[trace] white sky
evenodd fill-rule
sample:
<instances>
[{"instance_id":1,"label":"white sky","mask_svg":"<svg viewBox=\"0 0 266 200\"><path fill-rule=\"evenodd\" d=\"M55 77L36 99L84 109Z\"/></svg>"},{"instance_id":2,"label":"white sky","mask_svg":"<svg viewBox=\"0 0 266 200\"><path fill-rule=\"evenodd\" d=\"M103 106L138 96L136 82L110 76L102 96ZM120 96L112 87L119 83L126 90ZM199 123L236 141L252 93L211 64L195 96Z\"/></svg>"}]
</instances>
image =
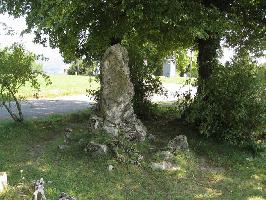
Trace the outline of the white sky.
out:
<instances>
[{"instance_id":1,"label":"white sky","mask_svg":"<svg viewBox=\"0 0 266 200\"><path fill-rule=\"evenodd\" d=\"M13 17L6 15L0 14L0 23L5 23L14 30L17 34L16 34L12 36L1 33L2 29L0 27L0 48L9 46L15 42L17 42L24 45L24 46L27 50L35 53L36 54L41 54L48 58L50 60L46 61L42 61L41 63L43 64L45 72L50 73L63 73L64 68L68 67L67 66L63 61L63 59L59 52L59 49L53 49L49 47L43 47L42 45L33 43L34 35L32 34L25 34L21 38L20 34L26 27L26 23L24 18L22 18L14 19ZM224 56L219 60L223 63L230 60L232 57L234 52L233 49L229 49L225 48L223 50ZM258 59L259 64L260 63L266 62L266 58L262 58Z\"/></svg>"},{"instance_id":2,"label":"white sky","mask_svg":"<svg viewBox=\"0 0 266 200\"><path fill-rule=\"evenodd\" d=\"M16 19L7 15L0 14L0 23L5 23L14 30L16 34L11 36L12 35L5 35L3 32L2 28L0 26L0 48L10 46L14 43L17 42L24 45L24 46L27 50L35 53L36 54L41 54L45 56L45 57L49 59L48 61L43 61L39 62L42 63L44 68L44 71L48 73L63 73L64 67L65 69L67 65L63 62L63 59L59 52L59 49L53 49L49 47L43 47L42 45L33 43L34 35L32 34L25 34L21 38L20 34L25 28L26 30L26 23L24 18L20 18Z\"/></svg>"}]
</instances>

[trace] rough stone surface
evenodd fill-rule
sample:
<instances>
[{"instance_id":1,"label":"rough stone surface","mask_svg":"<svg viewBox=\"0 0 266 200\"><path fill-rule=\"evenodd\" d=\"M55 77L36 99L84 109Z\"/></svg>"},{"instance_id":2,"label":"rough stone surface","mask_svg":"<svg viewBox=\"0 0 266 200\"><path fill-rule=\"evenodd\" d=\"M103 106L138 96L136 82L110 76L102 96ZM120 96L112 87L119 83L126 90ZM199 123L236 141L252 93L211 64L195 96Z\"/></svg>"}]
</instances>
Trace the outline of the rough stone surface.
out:
<instances>
[{"instance_id":1,"label":"rough stone surface","mask_svg":"<svg viewBox=\"0 0 266 200\"><path fill-rule=\"evenodd\" d=\"M151 163L151 168L154 170L160 170L175 171L180 170L180 167L177 165L172 163L172 162L167 161L163 161L161 162L155 162Z\"/></svg>"},{"instance_id":2,"label":"rough stone surface","mask_svg":"<svg viewBox=\"0 0 266 200\"><path fill-rule=\"evenodd\" d=\"M7 183L8 185L7 180L7 176L6 172L0 172L0 193L2 193L7 187Z\"/></svg>"},{"instance_id":3,"label":"rough stone surface","mask_svg":"<svg viewBox=\"0 0 266 200\"><path fill-rule=\"evenodd\" d=\"M154 141L156 140L156 137L152 134L148 134L147 138L149 139L147 140Z\"/></svg>"},{"instance_id":4,"label":"rough stone surface","mask_svg":"<svg viewBox=\"0 0 266 200\"><path fill-rule=\"evenodd\" d=\"M87 152L97 156L99 155L103 155L107 154L108 149L106 145L102 144L94 143L95 142L91 142L87 144L85 148L85 152Z\"/></svg>"},{"instance_id":5,"label":"rough stone surface","mask_svg":"<svg viewBox=\"0 0 266 200\"><path fill-rule=\"evenodd\" d=\"M171 152L175 152L179 150L188 150L188 146L187 137L184 135L179 135L177 136L168 143L168 147Z\"/></svg>"},{"instance_id":6,"label":"rough stone surface","mask_svg":"<svg viewBox=\"0 0 266 200\"><path fill-rule=\"evenodd\" d=\"M72 196L70 196L64 193L61 193L59 197L58 196L57 200L76 200L76 198Z\"/></svg>"},{"instance_id":7,"label":"rough stone surface","mask_svg":"<svg viewBox=\"0 0 266 200\"><path fill-rule=\"evenodd\" d=\"M90 129L95 130L102 129L111 134L117 136L120 131L133 140L133 139L144 140L146 135L147 130L140 120L135 116L133 108L132 101L134 94L134 90L133 85L130 80L130 74L128 64L128 55L127 50L123 47L118 44L108 48L103 57L101 64L101 87L98 105L99 111L98 116L91 117L90 125Z\"/></svg>"},{"instance_id":8,"label":"rough stone surface","mask_svg":"<svg viewBox=\"0 0 266 200\"><path fill-rule=\"evenodd\" d=\"M70 147L71 146L64 144L60 144L62 145L58 145L59 150L61 151L65 151L69 149Z\"/></svg>"},{"instance_id":9,"label":"rough stone surface","mask_svg":"<svg viewBox=\"0 0 266 200\"><path fill-rule=\"evenodd\" d=\"M172 153L169 151L161 151L160 153L159 151L159 156L162 156L164 160L170 160L174 159L174 157L173 153Z\"/></svg>"},{"instance_id":10,"label":"rough stone surface","mask_svg":"<svg viewBox=\"0 0 266 200\"><path fill-rule=\"evenodd\" d=\"M69 144L71 140L73 130L70 128L66 128L64 134L64 142L65 144Z\"/></svg>"}]
</instances>

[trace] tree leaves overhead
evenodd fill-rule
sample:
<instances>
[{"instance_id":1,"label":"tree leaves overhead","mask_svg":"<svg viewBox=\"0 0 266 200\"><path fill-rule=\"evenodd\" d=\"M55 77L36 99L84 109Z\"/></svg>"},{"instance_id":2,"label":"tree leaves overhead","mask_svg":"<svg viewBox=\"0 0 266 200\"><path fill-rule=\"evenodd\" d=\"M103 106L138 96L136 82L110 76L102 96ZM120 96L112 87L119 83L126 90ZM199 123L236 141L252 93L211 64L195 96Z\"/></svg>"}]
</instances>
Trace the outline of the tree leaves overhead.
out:
<instances>
[{"instance_id":1,"label":"tree leaves overhead","mask_svg":"<svg viewBox=\"0 0 266 200\"><path fill-rule=\"evenodd\" d=\"M106 48L110 44L126 40L142 45L148 42L156 44L159 49L164 50L171 51L181 46L185 48L190 47L194 44L195 38L208 38L208 32L213 32L218 33L221 37L226 38L227 43L232 46L246 47L252 50L259 49L263 49L262 40L265 35L265 26L262 25L265 21L265 5L262 0L225 0L221 1L207 0L194 0L190 1L184 0L100 0L32 0L3 0L2 10L16 16L25 15L28 26L28 31L34 30L36 36L35 41L44 44L48 44L54 47L59 47L66 61L72 61L78 58L85 58L88 60L99 59Z\"/></svg>"}]
</instances>

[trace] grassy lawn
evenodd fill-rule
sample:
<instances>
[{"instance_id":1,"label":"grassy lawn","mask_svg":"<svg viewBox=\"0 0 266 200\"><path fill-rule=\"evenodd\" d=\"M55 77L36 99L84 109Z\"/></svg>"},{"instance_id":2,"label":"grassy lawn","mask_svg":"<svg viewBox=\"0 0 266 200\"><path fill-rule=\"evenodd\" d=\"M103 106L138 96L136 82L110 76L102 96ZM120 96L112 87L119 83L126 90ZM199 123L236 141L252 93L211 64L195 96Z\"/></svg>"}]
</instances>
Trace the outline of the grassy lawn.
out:
<instances>
[{"instance_id":1,"label":"grassy lawn","mask_svg":"<svg viewBox=\"0 0 266 200\"><path fill-rule=\"evenodd\" d=\"M180 76L172 77L168 77L160 76L160 81L161 79L162 83L166 83L179 84L187 84L188 81L190 81L190 78L186 77L178 77ZM196 79L195 78L191 78L191 83L195 83Z\"/></svg>"},{"instance_id":2,"label":"grassy lawn","mask_svg":"<svg viewBox=\"0 0 266 200\"><path fill-rule=\"evenodd\" d=\"M76 137L87 133L87 121L90 111L63 116L57 115L38 121L29 121L23 124L16 124L12 122L0 122L0 171L8 172L9 190L0 197L4 200L30 199L33 192L32 181L43 177L46 181L46 193L47 199L54 199L59 193L64 192L75 196L78 200L99 199L149 199L154 200L188 199L261 200L266 199L266 152L262 153L261 156L254 157L248 152L223 144L201 138L192 130L180 123L176 119L159 117L155 120L146 121L145 124L150 132L156 135L157 141L146 145L144 152L145 164L141 167L130 165L115 164L115 170L110 172L107 170L108 162L112 161L111 157L94 158L88 155L77 145L72 145L70 149L63 153L58 150L58 145L63 143L64 128L71 127ZM186 153L180 153L175 157L181 168L179 172L160 172L151 170L149 164L153 157L154 153L166 145L169 140L179 134L187 135L190 147L190 151Z\"/></svg>"},{"instance_id":3,"label":"grassy lawn","mask_svg":"<svg viewBox=\"0 0 266 200\"><path fill-rule=\"evenodd\" d=\"M59 75L51 75L50 77L52 84L47 86L46 85L43 79L40 79L41 91L39 94L39 98L46 98L62 96L73 95L78 95L82 94L85 95L87 89L96 89L100 85L96 82L94 77L84 76ZM33 98L33 96L35 92L27 85L20 90L20 95L26 96L26 98Z\"/></svg>"},{"instance_id":4,"label":"grassy lawn","mask_svg":"<svg viewBox=\"0 0 266 200\"><path fill-rule=\"evenodd\" d=\"M50 78L53 84L46 86L44 80L40 78L41 91L39 94L39 98L49 98L62 96L73 95L87 95L86 90L89 89L95 89L99 87L99 83L96 82L94 77L83 76L59 75L51 75ZM170 77L172 78L164 77L160 77L161 81L164 83L185 84L188 79L189 78L181 77ZM33 98L33 95L36 93L28 86L30 85L26 85L26 86L22 88L19 94L24 96L29 99ZM192 78L192 82L196 81Z\"/></svg>"}]
</instances>

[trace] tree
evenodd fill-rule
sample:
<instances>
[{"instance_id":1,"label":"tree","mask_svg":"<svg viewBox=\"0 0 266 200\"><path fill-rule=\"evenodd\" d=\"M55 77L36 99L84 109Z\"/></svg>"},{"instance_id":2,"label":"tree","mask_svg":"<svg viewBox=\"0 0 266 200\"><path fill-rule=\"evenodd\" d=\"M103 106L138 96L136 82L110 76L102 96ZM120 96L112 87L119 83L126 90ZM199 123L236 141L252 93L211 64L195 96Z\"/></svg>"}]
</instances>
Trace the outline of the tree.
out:
<instances>
[{"instance_id":1,"label":"tree","mask_svg":"<svg viewBox=\"0 0 266 200\"><path fill-rule=\"evenodd\" d=\"M186 73L188 73L190 72L189 67L190 69L191 58L188 54L188 49L184 49L180 48L176 51L175 50L176 59L177 71L179 72L180 76L182 76ZM192 59L192 67L191 72L193 77L197 77L197 58L197 52L193 52Z\"/></svg>"},{"instance_id":2,"label":"tree","mask_svg":"<svg viewBox=\"0 0 266 200\"><path fill-rule=\"evenodd\" d=\"M47 84L51 83L48 76L43 73L39 70L35 70L34 67L37 64L35 63L37 56L33 54L28 52L20 45L15 44L11 47L0 50L0 101L1 105L5 108L13 119L17 122L23 122L23 115L21 107L20 101L25 98L22 96L18 96L19 89L27 83L34 89L38 92L40 88L40 84L38 82L38 77L41 76L45 79ZM12 109L14 104L16 112Z\"/></svg>"},{"instance_id":3,"label":"tree","mask_svg":"<svg viewBox=\"0 0 266 200\"><path fill-rule=\"evenodd\" d=\"M45 1L21 0L15 1L3 0L3 10L15 16L25 15L28 27L28 31L34 30L36 36L35 41L44 44L49 43L53 47L59 47L66 61L70 62L80 58L85 61L100 60L106 48L113 44L120 43L124 45L128 48L134 47L136 51L145 51L147 44L156 49L158 57L150 59L147 63L152 63L163 55L166 55L175 50L180 46L187 48L192 46L195 37L204 36L203 20L206 24L215 23L211 20L207 21L215 12L205 9L201 4L196 1L175 0L167 1L124 1L120 0L102 1L85 1L81 0L73 1L65 1L55 0ZM155 85L146 84L145 80L152 80L152 74L154 70L143 70L143 64L131 62L130 64L135 64L129 67L142 76L142 78L132 78L135 89L144 91L149 88L153 91L159 91L156 89L158 81L148 81ZM134 59L142 60L144 56L136 57L140 53L134 53ZM149 65L155 69L156 65ZM129 52L133 52L131 48Z\"/></svg>"},{"instance_id":4,"label":"tree","mask_svg":"<svg viewBox=\"0 0 266 200\"><path fill-rule=\"evenodd\" d=\"M203 38L197 38L196 43L199 51L198 58L199 70L198 93L203 89L206 82L210 77L214 67L218 65L218 59L221 39L224 39L227 45L235 48L237 52L246 51L257 55L261 55L265 49L265 36L266 32L265 23L265 5L262 0L255 1L249 0L243 0L239 1L231 0L216 1L212 0L202 0L201 3L205 8L214 8L220 13L213 20L219 21L220 26L210 26L206 29L207 36Z\"/></svg>"},{"instance_id":5,"label":"tree","mask_svg":"<svg viewBox=\"0 0 266 200\"><path fill-rule=\"evenodd\" d=\"M67 72L68 75L95 75L95 73L97 70L97 61L89 62L89 63L84 61L80 59L76 59L78 60L74 61L68 69Z\"/></svg>"}]
</instances>

